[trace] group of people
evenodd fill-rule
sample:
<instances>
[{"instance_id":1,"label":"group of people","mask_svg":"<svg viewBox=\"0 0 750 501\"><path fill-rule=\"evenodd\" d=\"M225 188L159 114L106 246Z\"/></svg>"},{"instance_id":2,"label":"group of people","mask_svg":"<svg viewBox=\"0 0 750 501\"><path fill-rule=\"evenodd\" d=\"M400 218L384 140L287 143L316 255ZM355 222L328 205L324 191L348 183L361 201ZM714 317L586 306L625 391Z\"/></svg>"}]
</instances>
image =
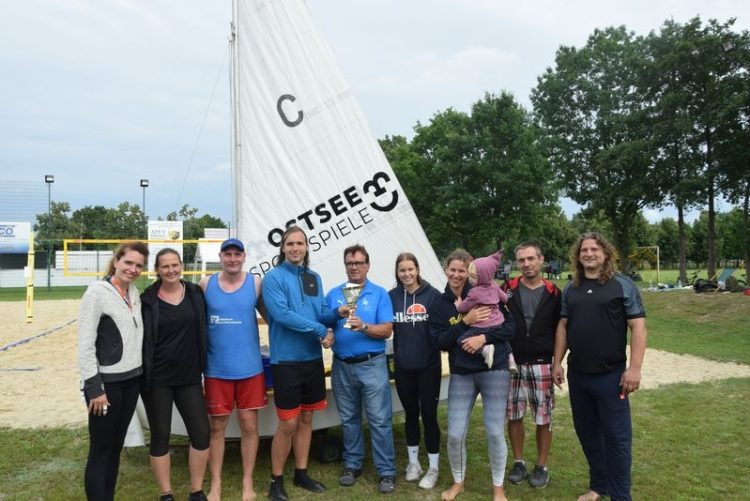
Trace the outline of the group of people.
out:
<instances>
[{"instance_id":1,"label":"group of people","mask_svg":"<svg viewBox=\"0 0 750 501\"><path fill-rule=\"evenodd\" d=\"M421 277L418 258L409 252L398 254L395 265L396 286L389 291L369 280L370 256L363 245L349 246L342 255L346 280L325 294L320 276L309 268L310 253L305 232L294 225L282 234L277 266L262 279L244 271L245 249L240 239L228 238L220 246L221 271L196 285L183 280L179 253L163 248L155 257L157 280L140 295L133 283L147 263L148 249L142 242L125 242L116 251L106 277L92 284L83 297L80 316L79 355L84 396L88 406L90 446L85 475L85 488L88 499L114 500L120 453L139 393L143 398L151 431L150 462L162 500L173 500L170 472L169 439L173 404L183 418L189 437L190 500L221 499L225 430L235 407L241 432L242 500L255 499L253 473L258 447L258 410L268 405L256 311L268 322L274 402L278 423L271 445L270 500L288 500L283 472L290 453L294 459L293 485L311 492L324 492L327 487L307 474L314 412L328 407L322 349L333 349L331 389L342 422L343 468L338 483L345 488L354 485L362 473L365 455L363 417L367 419L379 493L393 493L397 478L386 340L393 335L395 386L404 409L407 456L404 479L430 490L438 484L441 435L437 412L442 374L441 351L447 352L450 372L447 417L447 451L453 482L440 496L451 501L463 491L467 465L466 439L476 398L481 394L494 500L506 500L504 485L508 450L505 439L505 420L514 460L507 480L544 488L550 480L547 464L551 445L555 387L566 381L561 361L568 351L568 382L575 429L589 464L589 490L578 501L594 501L605 495L614 500L630 500L631 427L628 394L638 389L646 341L645 314L637 289L626 277L614 271L615 249L598 233L582 234L570 250L574 277L563 291L542 276L544 257L538 245L527 241L515 248L515 260L522 274L498 288L493 279L501 254L475 259L462 249L452 252L445 261L446 285L442 293ZM524 416L528 406L536 427L536 457L532 467L524 461ZM353 285L361 290L354 304L344 293ZM423 434L428 466L424 470L419 450ZM211 472L209 495L202 492L206 468ZM628 328L631 332L630 364L625 355Z\"/></svg>"}]
</instances>

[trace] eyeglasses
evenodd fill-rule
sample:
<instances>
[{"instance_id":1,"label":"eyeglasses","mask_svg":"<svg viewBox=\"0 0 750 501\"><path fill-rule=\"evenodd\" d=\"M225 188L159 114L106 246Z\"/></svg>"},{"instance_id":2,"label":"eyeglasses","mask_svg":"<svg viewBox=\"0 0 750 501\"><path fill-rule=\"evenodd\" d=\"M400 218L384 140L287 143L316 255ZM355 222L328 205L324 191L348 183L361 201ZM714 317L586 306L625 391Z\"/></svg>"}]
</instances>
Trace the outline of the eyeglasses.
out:
<instances>
[{"instance_id":1,"label":"eyeglasses","mask_svg":"<svg viewBox=\"0 0 750 501\"><path fill-rule=\"evenodd\" d=\"M348 267L360 267L368 263L364 262L366 261L353 261L349 262L345 262L345 266Z\"/></svg>"}]
</instances>

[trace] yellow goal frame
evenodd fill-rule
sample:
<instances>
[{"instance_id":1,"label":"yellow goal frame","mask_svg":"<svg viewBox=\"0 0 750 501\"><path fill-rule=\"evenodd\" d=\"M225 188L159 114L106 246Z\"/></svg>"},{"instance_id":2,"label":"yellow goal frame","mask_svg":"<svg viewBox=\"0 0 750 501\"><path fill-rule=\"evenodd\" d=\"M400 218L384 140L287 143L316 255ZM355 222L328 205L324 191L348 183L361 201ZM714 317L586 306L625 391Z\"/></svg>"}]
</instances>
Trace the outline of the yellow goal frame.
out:
<instances>
[{"instance_id":1,"label":"yellow goal frame","mask_svg":"<svg viewBox=\"0 0 750 501\"><path fill-rule=\"evenodd\" d=\"M69 251L69 247L74 245L97 244L109 245L113 247L124 242L133 241L138 241L150 246L152 244L167 246L179 244L197 245L200 243L220 243L224 240L219 239L163 240L121 239L63 239L63 268L64 276L101 276L103 271L70 271L68 257ZM191 276L208 274L212 274L219 270L191 270L183 269L183 276ZM144 270L144 275L153 276L153 270Z\"/></svg>"}]
</instances>

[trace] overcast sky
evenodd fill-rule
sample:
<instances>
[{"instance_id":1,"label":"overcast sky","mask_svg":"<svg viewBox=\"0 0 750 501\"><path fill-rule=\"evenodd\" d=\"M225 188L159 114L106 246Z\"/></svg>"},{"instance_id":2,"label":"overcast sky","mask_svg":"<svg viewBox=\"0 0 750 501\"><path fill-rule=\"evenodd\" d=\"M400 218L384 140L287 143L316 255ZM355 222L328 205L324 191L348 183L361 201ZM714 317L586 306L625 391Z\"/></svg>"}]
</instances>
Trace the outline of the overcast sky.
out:
<instances>
[{"instance_id":1,"label":"overcast sky","mask_svg":"<svg viewBox=\"0 0 750 501\"><path fill-rule=\"evenodd\" d=\"M232 0L23 0L0 0L0 182L11 180L38 182L44 196L41 211L46 210L45 174L55 175L51 199L70 202L73 210L92 204L113 207L120 202L143 203L139 179L149 178L145 207L150 218L162 217L186 203L229 222L231 216L228 67L228 38ZM525 1L473 0L307 0L314 19L331 46L377 138L397 134L410 136L417 121L428 123L431 115L450 106L465 111L486 92L510 91L526 107L538 75L554 63L555 50L561 45L582 46L594 28L623 24L640 35L659 28L666 18L684 22L696 15L723 21L736 16L736 31L750 28L750 2L744 0Z\"/></svg>"}]
</instances>

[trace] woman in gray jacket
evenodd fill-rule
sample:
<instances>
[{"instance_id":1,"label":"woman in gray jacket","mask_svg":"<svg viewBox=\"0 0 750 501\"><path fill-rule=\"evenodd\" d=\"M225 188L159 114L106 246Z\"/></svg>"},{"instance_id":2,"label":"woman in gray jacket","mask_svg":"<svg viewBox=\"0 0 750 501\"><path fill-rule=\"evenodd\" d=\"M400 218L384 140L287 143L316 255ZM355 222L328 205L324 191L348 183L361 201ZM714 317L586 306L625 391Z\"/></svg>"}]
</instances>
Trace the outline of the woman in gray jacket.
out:
<instances>
[{"instance_id":1,"label":"woman in gray jacket","mask_svg":"<svg viewBox=\"0 0 750 501\"><path fill-rule=\"evenodd\" d=\"M116 249L107 274L103 280L92 283L82 298L79 320L78 356L84 395L89 411L88 424L90 443L84 481L86 495L89 500L113 500L119 465L120 455L130 421L134 412L138 397L142 370L142 353L143 323L141 315L141 303L138 291L133 283L140 275L147 261L148 247L140 242L125 242Z\"/></svg>"}]
</instances>

